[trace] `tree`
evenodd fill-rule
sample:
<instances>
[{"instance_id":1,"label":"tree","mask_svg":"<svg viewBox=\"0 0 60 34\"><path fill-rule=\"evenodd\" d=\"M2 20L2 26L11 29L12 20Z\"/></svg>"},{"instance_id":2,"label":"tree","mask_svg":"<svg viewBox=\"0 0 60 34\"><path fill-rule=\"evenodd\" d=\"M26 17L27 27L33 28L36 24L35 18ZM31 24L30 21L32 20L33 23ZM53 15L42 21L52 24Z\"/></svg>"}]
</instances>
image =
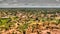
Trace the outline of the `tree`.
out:
<instances>
[{"instance_id":1,"label":"tree","mask_svg":"<svg viewBox=\"0 0 60 34\"><path fill-rule=\"evenodd\" d=\"M26 34L26 30L28 27L29 23L24 23L26 24L19 25L18 27L21 32L23 32L23 34Z\"/></svg>"}]
</instances>

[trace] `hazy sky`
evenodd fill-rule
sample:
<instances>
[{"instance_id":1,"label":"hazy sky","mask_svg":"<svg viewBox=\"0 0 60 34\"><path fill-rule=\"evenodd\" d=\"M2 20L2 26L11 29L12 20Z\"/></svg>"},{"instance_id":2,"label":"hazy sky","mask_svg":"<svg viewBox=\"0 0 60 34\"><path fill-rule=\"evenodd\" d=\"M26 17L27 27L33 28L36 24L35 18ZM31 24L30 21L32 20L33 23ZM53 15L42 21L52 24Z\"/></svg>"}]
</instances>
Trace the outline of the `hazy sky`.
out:
<instances>
[{"instance_id":1,"label":"hazy sky","mask_svg":"<svg viewBox=\"0 0 60 34\"><path fill-rule=\"evenodd\" d=\"M0 0L0 7L3 6L3 7L6 6L6 7L9 6L56 6L54 5L60 6L60 0Z\"/></svg>"},{"instance_id":2,"label":"hazy sky","mask_svg":"<svg viewBox=\"0 0 60 34\"><path fill-rule=\"evenodd\" d=\"M14 2L21 3L59 3L60 1L58 0L0 0L0 4L2 1L2 3L7 2L5 3L9 2L8 3Z\"/></svg>"}]
</instances>

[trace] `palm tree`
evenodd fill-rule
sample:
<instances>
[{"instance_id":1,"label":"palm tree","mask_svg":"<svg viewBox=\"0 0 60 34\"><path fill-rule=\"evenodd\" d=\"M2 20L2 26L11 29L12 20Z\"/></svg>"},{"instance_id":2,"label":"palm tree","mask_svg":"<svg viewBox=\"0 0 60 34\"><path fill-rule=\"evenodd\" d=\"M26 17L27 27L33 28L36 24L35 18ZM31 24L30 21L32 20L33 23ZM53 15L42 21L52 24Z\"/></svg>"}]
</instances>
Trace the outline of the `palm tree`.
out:
<instances>
[{"instance_id":1,"label":"palm tree","mask_svg":"<svg viewBox=\"0 0 60 34\"><path fill-rule=\"evenodd\" d=\"M0 18L0 26L7 24L10 20L10 18Z\"/></svg>"},{"instance_id":2,"label":"palm tree","mask_svg":"<svg viewBox=\"0 0 60 34\"><path fill-rule=\"evenodd\" d=\"M26 30L28 27L29 23L24 23L26 24L19 25L18 27L21 32L23 32L23 34L26 34Z\"/></svg>"},{"instance_id":3,"label":"palm tree","mask_svg":"<svg viewBox=\"0 0 60 34\"><path fill-rule=\"evenodd\" d=\"M9 29L9 24L7 23L10 23L10 18L0 18L0 27L2 28L3 26L3 29L7 29L5 30Z\"/></svg>"}]
</instances>

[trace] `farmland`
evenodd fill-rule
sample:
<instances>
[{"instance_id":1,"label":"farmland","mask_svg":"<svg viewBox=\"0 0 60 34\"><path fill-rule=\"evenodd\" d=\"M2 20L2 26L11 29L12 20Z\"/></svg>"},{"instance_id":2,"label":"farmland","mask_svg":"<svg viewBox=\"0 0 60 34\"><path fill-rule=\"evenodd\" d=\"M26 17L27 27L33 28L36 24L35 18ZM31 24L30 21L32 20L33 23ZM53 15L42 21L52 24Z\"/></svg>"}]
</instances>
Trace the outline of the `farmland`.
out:
<instances>
[{"instance_id":1,"label":"farmland","mask_svg":"<svg viewBox=\"0 0 60 34\"><path fill-rule=\"evenodd\" d=\"M31 8L20 8L12 9L14 8L11 9L8 8L4 9L0 9L0 34L60 34L60 9L48 9L44 8L46 9L39 9L41 8L37 9L39 8L32 9L34 8L29 9Z\"/></svg>"}]
</instances>

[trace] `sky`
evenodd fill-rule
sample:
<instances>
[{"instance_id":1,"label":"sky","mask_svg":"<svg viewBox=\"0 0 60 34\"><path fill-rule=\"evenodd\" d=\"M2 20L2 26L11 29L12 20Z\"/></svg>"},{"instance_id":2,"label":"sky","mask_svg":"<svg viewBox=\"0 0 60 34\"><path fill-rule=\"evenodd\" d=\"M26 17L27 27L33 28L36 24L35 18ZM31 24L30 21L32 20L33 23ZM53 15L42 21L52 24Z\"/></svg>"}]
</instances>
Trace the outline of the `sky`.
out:
<instances>
[{"instance_id":1,"label":"sky","mask_svg":"<svg viewBox=\"0 0 60 34\"><path fill-rule=\"evenodd\" d=\"M5 7L10 6L10 7L13 6L29 6L27 7L32 6L60 6L60 0L0 0L0 7L3 6L1 7L7 6Z\"/></svg>"}]
</instances>

